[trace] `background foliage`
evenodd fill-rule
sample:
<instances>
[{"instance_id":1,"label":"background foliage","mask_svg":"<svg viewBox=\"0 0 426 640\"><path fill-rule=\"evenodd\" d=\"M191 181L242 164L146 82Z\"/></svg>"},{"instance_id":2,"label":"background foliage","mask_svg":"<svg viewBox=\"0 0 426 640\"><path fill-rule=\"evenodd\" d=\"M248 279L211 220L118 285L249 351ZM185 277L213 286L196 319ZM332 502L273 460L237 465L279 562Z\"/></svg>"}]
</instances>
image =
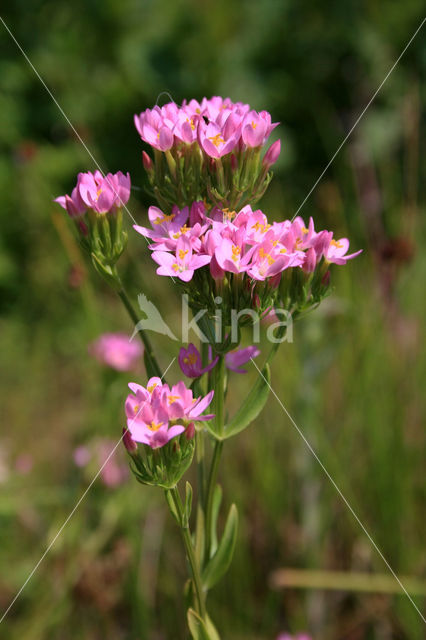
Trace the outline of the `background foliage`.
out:
<instances>
[{"instance_id":1,"label":"background foliage","mask_svg":"<svg viewBox=\"0 0 426 640\"><path fill-rule=\"evenodd\" d=\"M284 151L262 208L277 219L292 216L424 16L422 1L327 2L287 0L144 1L128 0L17 0L1 14L103 170L130 170L135 188L128 208L141 224L150 203L144 191L140 141L133 127L132 115L157 102L187 98L221 94L270 111L279 122ZM426 367L421 331L425 313L425 165L423 158L426 52L422 30L355 131L300 212L350 238L353 249L364 248L363 256L334 274L335 294L318 310L295 327L294 343L283 345L273 369L273 387L398 574L425 578L426 562L422 538L424 424ZM101 446L101 438L118 439L123 421L122 404L129 375L104 371L87 356L87 343L103 331L132 329L115 299L86 264L67 221L51 199L71 189L77 171L94 169L94 163L4 28L0 24L0 194L0 357L2 432L0 443L0 607L3 612L99 467L95 459L83 470L75 466L72 453L77 445ZM309 630L315 639L421 639L423 623L405 596L271 587L270 574L279 567L376 572L388 571L273 396L256 425L228 445L221 471L226 501L240 503L243 520L233 570L212 595L211 610L227 637L266 640L285 630ZM9 614L0 629L9 640L183 638L181 582L185 573L179 539L159 493L129 479L114 489L97 480ZM131 233L129 254L120 262L129 279L162 309L171 326L179 322L179 300L166 279L157 279L143 241ZM163 367L177 354L179 344L156 338ZM235 405L243 398L250 380L236 380ZM142 366L135 378L144 380ZM179 376L176 363L170 375Z\"/></svg>"}]
</instances>

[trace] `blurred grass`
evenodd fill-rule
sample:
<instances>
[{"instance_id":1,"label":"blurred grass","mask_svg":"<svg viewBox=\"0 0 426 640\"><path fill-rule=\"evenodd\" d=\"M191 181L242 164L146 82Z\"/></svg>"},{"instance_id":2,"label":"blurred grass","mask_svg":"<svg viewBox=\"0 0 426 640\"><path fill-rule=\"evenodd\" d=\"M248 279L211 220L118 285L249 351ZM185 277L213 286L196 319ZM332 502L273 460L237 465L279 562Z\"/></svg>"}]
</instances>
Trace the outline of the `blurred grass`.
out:
<instances>
[{"instance_id":1,"label":"blurred grass","mask_svg":"<svg viewBox=\"0 0 426 640\"><path fill-rule=\"evenodd\" d=\"M423 285L426 280L423 153L426 56L421 32L300 214L351 238L351 247L365 249L361 257L333 274L334 293L319 310L296 325L293 344L284 344L273 367L273 387L397 573L424 579L424 434L426 365L422 332L426 308ZM170 2L18 0L1 14L104 170L131 170L133 184L142 188L141 145L132 124L132 114L154 104L161 91L168 91L178 103L185 97L224 94L270 111L282 124L283 154L262 208L277 219L292 216L423 17L421 1L329 4L265 1ZM131 330L124 312L96 275L81 268L84 259L51 199L73 187L75 172L95 167L2 26L0 38L0 193L0 357L2 432L0 443L0 609L4 611L92 478L71 461L74 448L102 436L119 439L128 375L103 372L87 355L87 343L103 331ZM227 579L212 593L211 610L227 637L266 640L282 630L309 630L316 639L421 639L423 624L406 597L286 590L280 593L269 589L268 576L279 567L383 572L385 567L272 395L258 423L228 445L220 472L226 500L241 505L242 525L234 565ZM178 535L166 514L160 493L130 481L114 489L96 483L1 626L10 640L142 638L184 638L181 587L185 572ZM162 310L171 327L179 321L179 298L164 279L157 278L143 242L130 233L130 249L121 266L135 294L143 290ZM135 190L129 208L139 222L150 202L144 191ZM256 373L252 370L245 379L237 378L230 408L238 407ZM160 363L166 368L179 346L159 337ZM19 455L30 454L33 466L27 474L19 470ZM180 375L175 363L169 377Z\"/></svg>"}]
</instances>

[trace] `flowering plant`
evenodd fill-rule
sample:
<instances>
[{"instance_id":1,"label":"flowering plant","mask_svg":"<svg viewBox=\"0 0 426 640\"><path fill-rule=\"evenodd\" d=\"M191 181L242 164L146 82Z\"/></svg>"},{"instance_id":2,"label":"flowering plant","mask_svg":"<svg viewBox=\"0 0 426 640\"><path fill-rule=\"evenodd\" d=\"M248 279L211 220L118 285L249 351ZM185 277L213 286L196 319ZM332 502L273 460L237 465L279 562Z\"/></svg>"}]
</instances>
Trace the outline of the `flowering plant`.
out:
<instances>
[{"instance_id":1,"label":"flowering plant","mask_svg":"<svg viewBox=\"0 0 426 640\"><path fill-rule=\"evenodd\" d=\"M143 345L143 354L148 380L145 386L132 381L125 405L127 425L123 431L123 443L131 459L130 466L138 482L163 488L169 508L180 528L190 568L190 579L186 588L188 627L194 640L219 640L219 634L207 612L207 593L222 577L230 565L237 539L238 517L236 506L231 504L221 536L217 529L223 493L216 480L223 443L248 427L263 409L270 389L269 363L284 336L285 322L275 322L276 333L260 373L244 404L229 418L224 407L233 372L244 374L243 366L261 354L255 344L240 349L243 327L258 327L262 318L271 321L283 313L292 321L317 306L329 291L331 265L343 265L361 252L348 253L349 240L334 238L332 231L316 230L312 217L306 225L302 218L272 222L255 204L264 193L272 177L271 168L281 152L279 139L263 152L272 131L277 125L266 111L256 112L248 105L217 97L155 107L135 116L135 126L143 141L151 147L152 156L143 151L143 162L156 203L148 211L149 226L134 225L135 231L146 238L158 276L170 277L189 302L200 337L200 350L192 343L179 349L178 361L183 374L192 380L189 388L182 380L169 387L157 362L151 343L123 286L116 264L126 246L127 234L123 227L123 210L130 197L130 175L80 173L71 195L57 198L57 202L67 211L96 269L117 292L136 326ZM110 335L91 347L95 356L119 370L131 369L137 352L127 345L120 355L120 339ZM183 496L178 484L193 460L195 451L198 472L197 505L193 509L193 488L187 481Z\"/></svg>"}]
</instances>

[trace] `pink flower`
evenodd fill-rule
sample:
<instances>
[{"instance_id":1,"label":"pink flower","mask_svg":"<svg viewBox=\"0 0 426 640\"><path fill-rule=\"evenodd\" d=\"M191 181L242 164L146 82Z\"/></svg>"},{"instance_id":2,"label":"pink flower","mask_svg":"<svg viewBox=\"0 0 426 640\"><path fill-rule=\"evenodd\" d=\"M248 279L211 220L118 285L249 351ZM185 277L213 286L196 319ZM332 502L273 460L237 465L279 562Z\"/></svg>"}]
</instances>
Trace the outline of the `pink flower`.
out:
<instances>
[{"instance_id":1,"label":"pink flower","mask_svg":"<svg viewBox=\"0 0 426 640\"><path fill-rule=\"evenodd\" d=\"M167 384L163 384L159 378L150 378L146 388L134 383L128 384L133 393L128 396L125 405L125 410L127 418L127 426L133 441L142 443L154 448L162 447L173 438L181 434L192 422L211 420L212 415L201 415L211 402L214 392L212 391L203 398L193 398L192 390L188 389L182 381L170 389Z\"/></svg>"},{"instance_id":2,"label":"pink flower","mask_svg":"<svg viewBox=\"0 0 426 640\"><path fill-rule=\"evenodd\" d=\"M266 152L262 162L265 167L269 169L269 167L273 165L277 160L280 154L281 150L281 142L282 141L278 140L272 144Z\"/></svg>"},{"instance_id":3,"label":"pink flower","mask_svg":"<svg viewBox=\"0 0 426 640\"><path fill-rule=\"evenodd\" d=\"M174 137L172 132L173 124L169 119L164 117L160 108L156 106L153 110L148 109L139 115L134 115L134 120L135 126L143 140L155 148L161 151L168 151L173 145L174 141Z\"/></svg>"},{"instance_id":4,"label":"pink flower","mask_svg":"<svg viewBox=\"0 0 426 640\"><path fill-rule=\"evenodd\" d=\"M79 174L77 187L79 191L81 198L86 205L98 213L105 213L113 209L119 208L126 205L130 196L130 178L129 174L125 175L121 172L114 174L109 173L105 177L97 170L93 175L91 172Z\"/></svg>"},{"instance_id":5,"label":"pink flower","mask_svg":"<svg viewBox=\"0 0 426 640\"><path fill-rule=\"evenodd\" d=\"M126 334L118 333L104 333L95 341L89 345L89 353L96 358L99 362L119 371L129 371L133 369L141 357L143 352L143 346L138 342L134 341L130 342L129 338Z\"/></svg>"},{"instance_id":6,"label":"pink flower","mask_svg":"<svg viewBox=\"0 0 426 640\"><path fill-rule=\"evenodd\" d=\"M159 264L157 271L157 275L174 276L185 282L191 281L195 270L204 266L211 261L211 256L205 255L193 255L193 248L189 239L182 234L177 241L176 250L175 254L169 253L165 251L153 251L152 256L153 260Z\"/></svg>"},{"instance_id":7,"label":"pink flower","mask_svg":"<svg viewBox=\"0 0 426 640\"><path fill-rule=\"evenodd\" d=\"M351 259L359 255L363 251L361 250L354 253L347 255L346 251L347 252L349 248L349 241L346 237L338 240L331 239L329 244L324 253L324 257L327 262L342 265L346 264L347 260Z\"/></svg>"},{"instance_id":8,"label":"pink flower","mask_svg":"<svg viewBox=\"0 0 426 640\"><path fill-rule=\"evenodd\" d=\"M126 205L129 199L131 186L129 173L125 175L120 171L115 174L109 173L104 177L99 170L93 174L90 172L78 174L77 185L73 190L71 196L66 195L60 197L55 200L68 212L71 217L78 217L84 214L89 208L99 213L103 213L120 208Z\"/></svg>"},{"instance_id":9,"label":"pink flower","mask_svg":"<svg viewBox=\"0 0 426 640\"><path fill-rule=\"evenodd\" d=\"M92 455L88 447L84 446L85 445L80 445L74 450L73 454L73 458L74 462L78 467L82 467L86 466L91 459Z\"/></svg>"},{"instance_id":10,"label":"pink flower","mask_svg":"<svg viewBox=\"0 0 426 640\"><path fill-rule=\"evenodd\" d=\"M78 188L76 185L72 191L71 196L67 195L59 197L54 200L56 202L66 210L71 217L75 218L79 217L83 215L87 209L86 205L81 198Z\"/></svg>"},{"instance_id":11,"label":"pink flower","mask_svg":"<svg viewBox=\"0 0 426 640\"><path fill-rule=\"evenodd\" d=\"M186 350L183 346L180 350L178 358L180 368L185 375L192 378L197 378L209 371L215 366L218 360L218 356L205 367L202 367L202 362L200 353L191 342Z\"/></svg>"},{"instance_id":12,"label":"pink flower","mask_svg":"<svg viewBox=\"0 0 426 640\"><path fill-rule=\"evenodd\" d=\"M237 373L246 373L248 372L240 367L245 364L254 358L260 355L260 350L253 345L247 347L229 352L225 356L225 363L227 368Z\"/></svg>"},{"instance_id":13,"label":"pink flower","mask_svg":"<svg viewBox=\"0 0 426 640\"><path fill-rule=\"evenodd\" d=\"M215 123L211 122L207 126L200 121L198 132L198 136L199 144L207 155L213 158L219 158L231 152L236 146L240 137L240 130L232 120L229 125L222 128Z\"/></svg>"}]
</instances>

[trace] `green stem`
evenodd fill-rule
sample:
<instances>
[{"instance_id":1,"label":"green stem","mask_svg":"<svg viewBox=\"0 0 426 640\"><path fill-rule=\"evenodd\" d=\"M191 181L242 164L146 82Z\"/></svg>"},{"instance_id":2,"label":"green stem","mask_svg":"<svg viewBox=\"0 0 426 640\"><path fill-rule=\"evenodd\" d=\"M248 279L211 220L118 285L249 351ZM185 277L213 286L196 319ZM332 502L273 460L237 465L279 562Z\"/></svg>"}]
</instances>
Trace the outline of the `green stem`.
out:
<instances>
[{"instance_id":1,"label":"green stem","mask_svg":"<svg viewBox=\"0 0 426 640\"><path fill-rule=\"evenodd\" d=\"M216 440L210 470L208 482L206 503L205 510L205 558L207 562L210 558L211 546L212 513L213 499L217 478L218 468L223 446L223 441Z\"/></svg>"},{"instance_id":2,"label":"green stem","mask_svg":"<svg viewBox=\"0 0 426 640\"><path fill-rule=\"evenodd\" d=\"M144 346L144 356L145 360L149 365L150 372L156 376L162 378L162 373L154 355L152 346L148 337L143 329L139 329L138 334ZM140 320L122 284L120 283L121 288L118 290L118 294L124 305L130 317L136 326Z\"/></svg>"},{"instance_id":3,"label":"green stem","mask_svg":"<svg viewBox=\"0 0 426 640\"><path fill-rule=\"evenodd\" d=\"M183 511L183 507L177 485L175 487L169 490L172 496L180 522L182 536L186 552L190 567L198 604L198 611L201 617L204 619L206 618L206 612L205 597L203 589L199 567L197 563L190 533L189 525L184 526Z\"/></svg>"}]
</instances>

